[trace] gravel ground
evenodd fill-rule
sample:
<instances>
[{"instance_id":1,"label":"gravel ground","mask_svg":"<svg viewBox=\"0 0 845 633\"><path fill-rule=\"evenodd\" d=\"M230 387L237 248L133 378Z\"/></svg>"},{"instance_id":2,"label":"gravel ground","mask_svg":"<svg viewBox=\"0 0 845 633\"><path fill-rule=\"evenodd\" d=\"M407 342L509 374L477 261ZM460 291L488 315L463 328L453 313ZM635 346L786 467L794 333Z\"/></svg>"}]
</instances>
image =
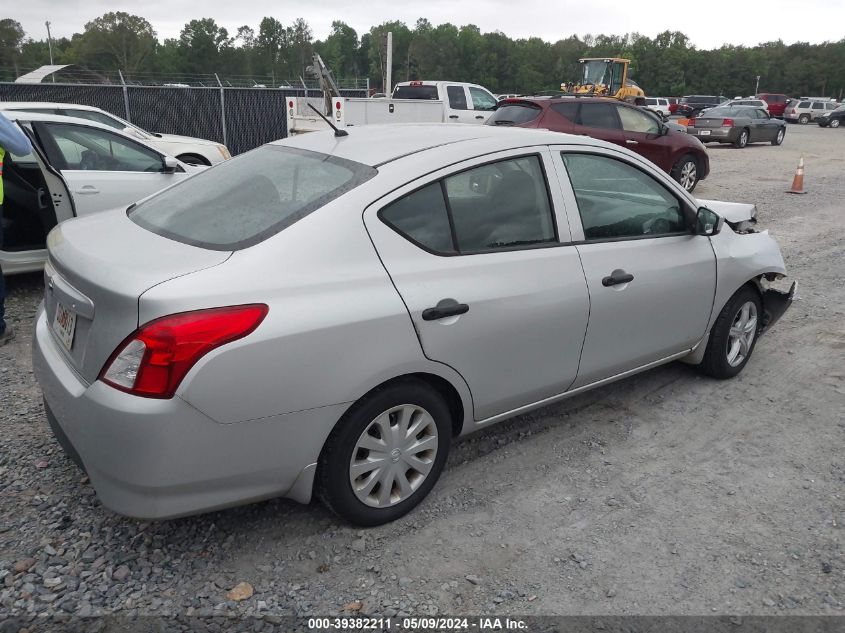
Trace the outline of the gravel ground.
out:
<instances>
[{"instance_id":1,"label":"gravel ground","mask_svg":"<svg viewBox=\"0 0 845 633\"><path fill-rule=\"evenodd\" d=\"M756 202L761 224L780 241L790 275L799 281L800 299L757 347L750 364L736 380L717 383L683 364L669 365L498 425L455 444L440 482L420 508L393 524L361 532L341 522L320 505L276 500L186 519L146 524L116 516L101 506L92 488L50 434L31 367L28 332L42 291L40 275L10 278L7 311L20 336L0 351L0 615L67 614L261 615L249 628L256 631L279 616L319 614L621 614L842 614L845 583L843 544L845 461L845 317L845 233L843 227L845 131L790 125L784 146L710 147L712 173L696 192L700 197ZM807 196L785 195L800 155L805 156ZM240 583L250 583L240 596L228 593Z\"/></svg>"}]
</instances>

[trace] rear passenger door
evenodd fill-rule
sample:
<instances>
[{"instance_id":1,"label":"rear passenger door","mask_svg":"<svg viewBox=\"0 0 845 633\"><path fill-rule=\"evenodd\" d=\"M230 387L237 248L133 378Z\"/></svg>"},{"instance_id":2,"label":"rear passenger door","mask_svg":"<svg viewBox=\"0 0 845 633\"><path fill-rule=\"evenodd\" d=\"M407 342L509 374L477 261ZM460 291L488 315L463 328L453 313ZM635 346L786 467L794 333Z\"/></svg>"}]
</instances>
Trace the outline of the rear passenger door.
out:
<instances>
[{"instance_id":1,"label":"rear passenger door","mask_svg":"<svg viewBox=\"0 0 845 633\"><path fill-rule=\"evenodd\" d=\"M555 213L562 207L560 187L547 148L528 148L479 158L441 170L406 185L371 205L363 214L366 227L384 265L407 308L426 358L454 367L461 374L472 392L475 421L488 418L564 392L575 378L588 318L589 300L578 253L571 244L567 221Z\"/></svg>"},{"instance_id":2,"label":"rear passenger door","mask_svg":"<svg viewBox=\"0 0 845 633\"><path fill-rule=\"evenodd\" d=\"M665 175L611 150L589 150L573 146L556 152L573 239L581 258L590 296L590 317L577 379L572 387L579 387L651 364L689 350L704 337L711 312L716 288L716 260L709 238L692 234L688 227L692 224L695 212L690 202L677 193Z\"/></svg>"},{"instance_id":3,"label":"rear passenger door","mask_svg":"<svg viewBox=\"0 0 845 633\"><path fill-rule=\"evenodd\" d=\"M626 141L616 109L616 105L608 102L580 102L579 123L583 127L586 135L620 145L625 147Z\"/></svg>"},{"instance_id":4,"label":"rear passenger door","mask_svg":"<svg viewBox=\"0 0 845 633\"><path fill-rule=\"evenodd\" d=\"M446 96L444 100L447 105L447 122L462 123L476 123L475 114L470 108L470 103L465 86L456 84L448 84L445 86Z\"/></svg>"}]
</instances>

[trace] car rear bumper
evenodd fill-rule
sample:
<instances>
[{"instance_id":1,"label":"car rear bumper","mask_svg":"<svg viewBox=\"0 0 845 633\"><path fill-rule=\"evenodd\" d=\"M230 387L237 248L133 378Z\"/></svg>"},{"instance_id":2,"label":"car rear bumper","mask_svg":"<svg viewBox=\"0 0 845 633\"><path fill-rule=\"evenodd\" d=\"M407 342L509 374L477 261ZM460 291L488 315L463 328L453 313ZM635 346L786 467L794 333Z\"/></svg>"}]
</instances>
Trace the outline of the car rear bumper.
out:
<instances>
[{"instance_id":1,"label":"car rear bumper","mask_svg":"<svg viewBox=\"0 0 845 633\"><path fill-rule=\"evenodd\" d=\"M696 137L703 142L713 141L726 142L732 142L736 139L737 133L735 128L700 128L688 126L687 133Z\"/></svg>"},{"instance_id":2,"label":"car rear bumper","mask_svg":"<svg viewBox=\"0 0 845 633\"><path fill-rule=\"evenodd\" d=\"M131 396L97 381L88 385L68 366L49 327L42 307L37 314L33 345L33 366L45 399L47 415L56 436L69 455L83 467L103 504L119 514L146 519L159 519L198 513L283 495L305 502L309 501L315 465L325 438L348 405L336 405L239 423L222 424L212 420L178 397L160 400Z\"/></svg>"}]
</instances>

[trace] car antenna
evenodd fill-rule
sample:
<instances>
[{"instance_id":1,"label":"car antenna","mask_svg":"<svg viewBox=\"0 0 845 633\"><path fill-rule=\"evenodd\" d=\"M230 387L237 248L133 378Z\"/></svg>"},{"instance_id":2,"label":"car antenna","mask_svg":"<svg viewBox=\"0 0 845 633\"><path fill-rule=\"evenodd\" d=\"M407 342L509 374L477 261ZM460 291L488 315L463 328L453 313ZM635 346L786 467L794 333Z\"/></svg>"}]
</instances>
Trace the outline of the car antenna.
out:
<instances>
[{"instance_id":1,"label":"car antenna","mask_svg":"<svg viewBox=\"0 0 845 633\"><path fill-rule=\"evenodd\" d=\"M338 128L324 115L312 104L310 103L307 105L324 120L334 131L334 136L339 137L348 136L348 132L344 130Z\"/></svg>"}]
</instances>

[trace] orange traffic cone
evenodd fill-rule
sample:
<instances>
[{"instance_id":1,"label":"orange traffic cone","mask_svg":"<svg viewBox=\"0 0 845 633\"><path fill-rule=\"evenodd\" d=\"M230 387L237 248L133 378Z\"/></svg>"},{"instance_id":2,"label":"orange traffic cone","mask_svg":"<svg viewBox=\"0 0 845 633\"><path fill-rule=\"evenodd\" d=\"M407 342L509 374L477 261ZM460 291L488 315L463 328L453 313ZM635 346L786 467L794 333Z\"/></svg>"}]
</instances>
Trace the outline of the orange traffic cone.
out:
<instances>
[{"instance_id":1,"label":"orange traffic cone","mask_svg":"<svg viewBox=\"0 0 845 633\"><path fill-rule=\"evenodd\" d=\"M803 183L804 181L804 158L801 156L797 167L795 173L791 189L787 191L787 193L798 194L806 194Z\"/></svg>"}]
</instances>

